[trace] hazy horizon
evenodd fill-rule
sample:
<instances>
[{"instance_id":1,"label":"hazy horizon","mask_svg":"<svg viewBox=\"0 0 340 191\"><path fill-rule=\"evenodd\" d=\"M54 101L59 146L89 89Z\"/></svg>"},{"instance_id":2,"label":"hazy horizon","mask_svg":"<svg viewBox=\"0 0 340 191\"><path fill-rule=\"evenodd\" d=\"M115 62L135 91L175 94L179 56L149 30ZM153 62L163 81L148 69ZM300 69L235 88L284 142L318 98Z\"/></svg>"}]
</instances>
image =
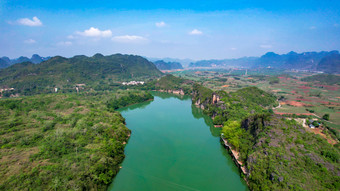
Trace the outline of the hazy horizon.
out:
<instances>
[{"instance_id":1,"label":"hazy horizon","mask_svg":"<svg viewBox=\"0 0 340 191\"><path fill-rule=\"evenodd\" d=\"M128 55L134 55L143 57L149 60L149 61L164 60L173 60L192 61L197 62L195 61L210 60L225 60L232 59L251 58L257 58L262 56L263 55L257 56L245 56L234 58L222 58L218 59L214 58L208 59L197 59L185 58L167 57L148 57L143 55L129 54L125 54ZM91 57L95 55L96 54L102 54L102 53L99 52L92 55L88 55L80 54L70 56L56 55L40 55L36 53L34 53L42 57L52 57L59 56L67 58L71 58L75 56L83 56ZM9 59L14 60L19 58L22 56L29 58L30 58L34 55L33 54L31 55L26 55L28 56L22 55L18 57L13 57L12 59L10 56ZM117 53L108 54L104 54L102 55L104 56L108 56L116 54L123 54L125 53L121 53L117 52ZM2 57L7 57L9 56L4 55L0 55L0 59ZM306 52L297 52L295 53L300 54L304 53ZM334 51L338 51L339 53L339 50L331 50L327 52ZM321 52L319 51L307 51L310 52ZM289 52L281 54L278 55L288 54ZM267 52L262 55L269 53ZM273 52L277 54L279 53ZM294 50L293 52L295 52Z\"/></svg>"},{"instance_id":2,"label":"hazy horizon","mask_svg":"<svg viewBox=\"0 0 340 191\"><path fill-rule=\"evenodd\" d=\"M290 0L282 2L275 2L264 0L257 1L243 0L238 2L213 0L208 2L201 0L184 2L176 0L171 2L143 1L135 2L131 1L117 2L108 1L96 2L86 0L81 3L74 0L61 0L56 2L48 0L44 1L33 0L28 2L23 0L11 1L6 0L0 2L0 44L0 56L7 56L11 58L22 56L30 57L34 53L45 57L57 55L68 57L76 55L84 55L91 56L97 53L108 55L117 53L138 55L149 58L169 58L198 60L207 59L227 59L260 56L268 52L274 52L278 54L285 54L291 51L300 52L312 52L340 50L340 2L330 1L303 0L297 2Z\"/></svg>"}]
</instances>

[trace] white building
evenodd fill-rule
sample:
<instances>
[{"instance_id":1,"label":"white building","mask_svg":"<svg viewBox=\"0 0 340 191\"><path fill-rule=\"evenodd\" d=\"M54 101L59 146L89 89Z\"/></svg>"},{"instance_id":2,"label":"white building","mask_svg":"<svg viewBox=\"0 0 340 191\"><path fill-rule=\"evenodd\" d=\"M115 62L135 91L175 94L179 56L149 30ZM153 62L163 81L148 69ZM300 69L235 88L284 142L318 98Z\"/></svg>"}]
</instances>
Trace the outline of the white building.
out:
<instances>
[{"instance_id":1,"label":"white building","mask_svg":"<svg viewBox=\"0 0 340 191\"><path fill-rule=\"evenodd\" d=\"M132 81L128 82L122 82L122 85L136 85L141 84L142 85L146 82L142 81Z\"/></svg>"}]
</instances>

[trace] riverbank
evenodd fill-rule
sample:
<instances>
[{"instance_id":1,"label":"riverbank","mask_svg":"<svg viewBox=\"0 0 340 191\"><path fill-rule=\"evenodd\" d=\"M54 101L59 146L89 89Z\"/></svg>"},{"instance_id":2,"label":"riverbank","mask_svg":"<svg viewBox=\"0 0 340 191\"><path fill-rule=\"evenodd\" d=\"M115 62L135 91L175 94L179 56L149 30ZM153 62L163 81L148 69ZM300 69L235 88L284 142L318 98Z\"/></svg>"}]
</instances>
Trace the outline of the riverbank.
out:
<instances>
[{"instance_id":1,"label":"riverbank","mask_svg":"<svg viewBox=\"0 0 340 191\"><path fill-rule=\"evenodd\" d=\"M238 168L241 174L242 173L244 175L243 177L245 181L249 188L248 178L247 180L248 173L248 170L241 160L239 158L239 152L232 148L232 147L228 142L226 139L221 136L220 135L220 139L223 145L226 149L232 158L235 164ZM196 103L194 104L197 108L202 109L201 107L202 105ZM214 125L215 128L221 128L224 126L220 125ZM212 117L211 119L213 119Z\"/></svg>"},{"instance_id":2,"label":"riverbank","mask_svg":"<svg viewBox=\"0 0 340 191\"><path fill-rule=\"evenodd\" d=\"M229 154L230 154L234 162L238 168L240 172L244 175L245 175L244 178L248 186L247 174L248 176L248 171L246 167L244 166L242 161L240 160L239 159L239 152L238 152L231 147L227 140L221 137L220 137ZM154 91L161 92L183 95L180 93L184 91L172 90L156 90ZM201 99L199 99L195 102L191 104L193 104L198 108L203 110L206 108L202 102L201 104ZM213 103L217 103L221 104L220 97L214 94L213 93L212 101ZM214 125L215 128L221 128L224 126L222 125ZM193 95L191 95L191 99L193 100ZM210 118L213 120L213 119L211 116Z\"/></svg>"},{"instance_id":3,"label":"riverbank","mask_svg":"<svg viewBox=\"0 0 340 191\"><path fill-rule=\"evenodd\" d=\"M228 151L231 151L228 153L230 153L233 159L233 160L237 166L244 175L247 175L248 174L247 169L245 166L244 167L242 161L239 160L239 152L238 152L232 148L226 139L225 139L221 136L220 138L223 143L223 144Z\"/></svg>"},{"instance_id":4,"label":"riverbank","mask_svg":"<svg viewBox=\"0 0 340 191\"><path fill-rule=\"evenodd\" d=\"M220 137L222 141L228 152L231 156L236 165L239 169L241 173L243 173L245 181L247 182L247 186L248 185L247 174L248 176L248 171L246 167L244 166L242 161L240 160L239 159L239 152L238 152L231 147L227 140L221 137ZM191 104L193 104L198 108L202 109L203 110L206 108L202 102L201 104L201 99L199 99L195 102ZM213 93L212 102L215 103L223 104L224 103L220 101L220 97ZM173 90L158 90L156 91L170 93L174 94L178 94L183 95L179 93L181 91ZM224 126L222 125L214 125L215 128L221 128ZM193 95L192 93L191 98L193 101ZM210 117L212 120L214 119L210 116ZM183 92L182 90L181 92Z\"/></svg>"},{"instance_id":5,"label":"riverbank","mask_svg":"<svg viewBox=\"0 0 340 191\"><path fill-rule=\"evenodd\" d=\"M240 190L244 191L248 190L247 186L240 176L237 168L225 149L220 147L219 136L212 133L212 122L209 116L204 115L202 111L193 106L189 96L182 99L178 96L164 93L154 92L153 94L155 98L150 104L143 103L120 110L119 111L125 119L127 125L133 132L124 151L126 155L120 171L108 190L114 191L124 190L128 191L137 190L143 191L150 190Z\"/></svg>"}]
</instances>

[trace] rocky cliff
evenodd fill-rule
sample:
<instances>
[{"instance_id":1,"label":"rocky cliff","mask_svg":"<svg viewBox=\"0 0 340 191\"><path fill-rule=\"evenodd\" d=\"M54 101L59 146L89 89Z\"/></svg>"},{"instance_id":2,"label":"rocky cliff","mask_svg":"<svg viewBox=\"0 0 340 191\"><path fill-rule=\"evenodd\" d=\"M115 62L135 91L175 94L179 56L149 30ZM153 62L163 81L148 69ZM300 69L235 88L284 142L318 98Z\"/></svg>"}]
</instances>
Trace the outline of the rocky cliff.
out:
<instances>
[{"instance_id":1,"label":"rocky cliff","mask_svg":"<svg viewBox=\"0 0 340 191\"><path fill-rule=\"evenodd\" d=\"M214 92L211 90L200 85L196 84L193 87L192 96L192 100L193 104L199 108L203 109L205 113L214 119L216 116L220 115L224 117L226 113L222 111L226 109L225 103L221 100L223 95L224 96L225 96L225 92ZM219 122L218 125L222 125Z\"/></svg>"}]
</instances>

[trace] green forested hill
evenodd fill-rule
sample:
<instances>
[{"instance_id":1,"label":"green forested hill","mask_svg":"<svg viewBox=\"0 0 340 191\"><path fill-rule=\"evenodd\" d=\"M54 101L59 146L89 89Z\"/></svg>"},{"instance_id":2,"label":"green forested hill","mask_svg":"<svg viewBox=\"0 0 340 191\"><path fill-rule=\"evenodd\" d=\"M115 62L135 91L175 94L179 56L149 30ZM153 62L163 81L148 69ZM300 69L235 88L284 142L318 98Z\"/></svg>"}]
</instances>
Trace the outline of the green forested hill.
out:
<instances>
[{"instance_id":1,"label":"green forested hill","mask_svg":"<svg viewBox=\"0 0 340 191\"><path fill-rule=\"evenodd\" d=\"M16 64L4 69L0 70L0 86L14 88L17 90L34 92L43 91L47 87L51 89L55 87L61 88L67 86L73 87L77 84L88 84L108 83L114 81L127 80L131 79L131 80L151 77L160 76L161 72L150 62L140 56L116 54L108 56L104 56L100 54L97 54L91 57L83 56L75 56L69 59L63 57L57 56L39 64L25 63Z\"/></svg>"},{"instance_id":2,"label":"green forested hill","mask_svg":"<svg viewBox=\"0 0 340 191\"><path fill-rule=\"evenodd\" d=\"M293 119L289 120L285 119L280 116L266 114L264 115L255 115L245 119L240 123L235 121L225 123L222 131L229 141L234 143L234 147L240 152L240 158L248 170L248 182L251 190L339 190L340 156L339 148L330 144L320 136L307 131Z\"/></svg>"},{"instance_id":3,"label":"green forested hill","mask_svg":"<svg viewBox=\"0 0 340 191\"><path fill-rule=\"evenodd\" d=\"M184 94L190 95L192 91L192 89L193 81L182 79L184 78L179 78L174 76L170 74L168 74L159 79L151 81L150 82L146 84L145 89L152 90L182 90Z\"/></svg>"},{"instance_id":4,"label":"green forested hill","mask_svg":"<svg viewBox=\"0 0 340 191\"><path fill-rule=\"evenodd\" d=\"M54 94L45 94L18 98L0 99L0 190L105 190L119 170L119 166L124 158L124 147L131 131L126 127L124 118L110 106L119 99L118 107L122 106L122 97L127 104L140 102L152 98L149 93L132 91L119 91L114 93Z\"/></svg>"}]
</instances>

